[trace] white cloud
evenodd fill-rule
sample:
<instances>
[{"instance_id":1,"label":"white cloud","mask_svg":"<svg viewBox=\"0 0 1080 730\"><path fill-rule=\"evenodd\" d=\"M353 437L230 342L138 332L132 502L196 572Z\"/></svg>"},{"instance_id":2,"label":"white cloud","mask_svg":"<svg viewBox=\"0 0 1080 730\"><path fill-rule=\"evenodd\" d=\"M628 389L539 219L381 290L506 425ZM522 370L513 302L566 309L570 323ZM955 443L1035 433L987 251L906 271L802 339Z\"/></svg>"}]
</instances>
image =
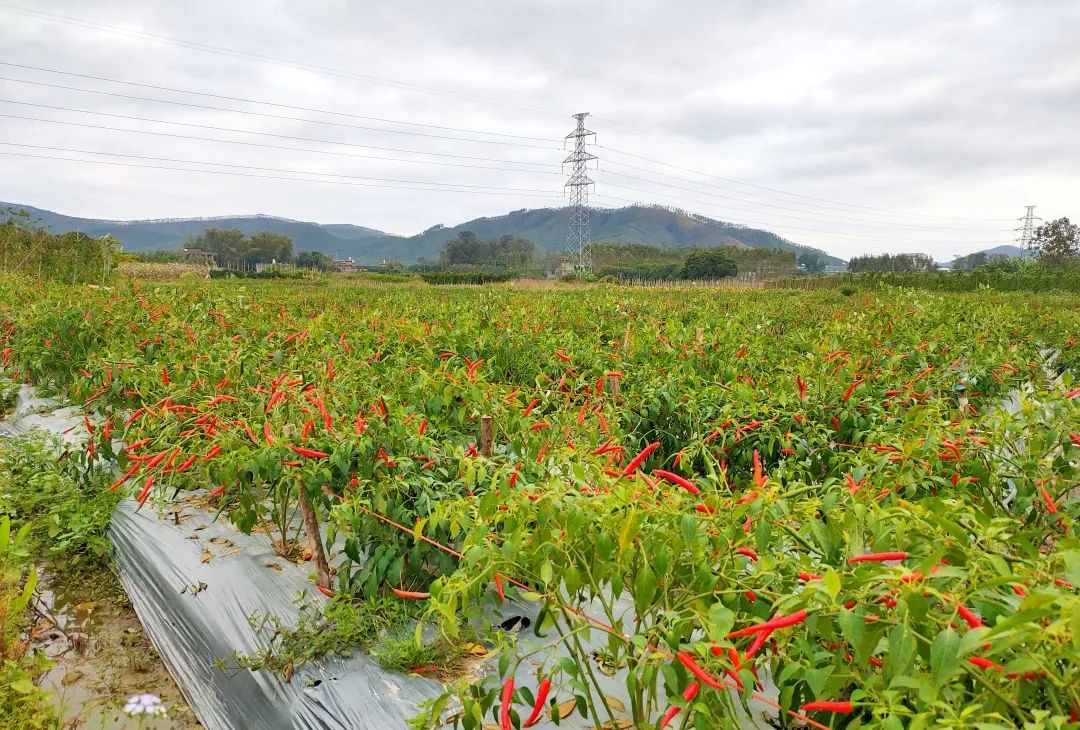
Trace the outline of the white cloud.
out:
<instances>
[{"instance_id":1,"label":"white cloud","mask_svg":"<svg viewBox=\"0 0 1080 730\"><path fill-rule=\"evenodd\" d=\"M1080 215L1079 138L1074 129L1080 106L1080 57L1075 52L1080 5L1070 0L981 0L886 2L750 2L611 0L590 3L550 0L372 3L140 3L133 0L56 0L45 11L329 69L334 73L263 62L71 23L1 12L6 61L112 78L434 125L489 130L559 140L572 128L571 111L592 110L604 168L695 189L679 191L598 174L597 193L673 204L736 222L746 221L843 256L874 250L928 251L941 259L1011 240L1011 219L1036 202L1041 216ZM556 199L373 188L4 157L0 198L79 215L122 218L263 212L301 219L353 223L403 233L526 207L560 204ZM559 175L411 164L90 129L0 117L0 141L363 177L544 190L561 194ZM0 98L299 137L496 159L557 163L565 156L556 142L539 149L462 142L160 104L1 81ZM421 155L212 131L0 103L0 113L359 154L455 161ZM315 119L302 112L175 94L0 66L0 76ZM705 177L618 155L611 148L807 197L798 197ZM359 119L321 115L325 122L379 126ZM647 195L615 188L604 180L656 191ZM21 149L22 153L79 156L74 153ZM184 166L177 163L128 160L133 164ZM618 166L617 161L649 168L651 173Z\"/></svg>"}]
</instances>

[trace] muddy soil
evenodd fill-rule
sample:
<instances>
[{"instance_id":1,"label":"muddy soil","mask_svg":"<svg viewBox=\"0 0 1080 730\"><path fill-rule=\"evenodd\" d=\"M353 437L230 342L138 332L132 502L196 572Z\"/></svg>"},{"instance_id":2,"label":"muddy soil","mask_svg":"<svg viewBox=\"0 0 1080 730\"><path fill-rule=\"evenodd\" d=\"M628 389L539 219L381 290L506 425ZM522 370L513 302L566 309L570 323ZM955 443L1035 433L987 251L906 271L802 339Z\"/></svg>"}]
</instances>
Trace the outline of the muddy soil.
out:
<instances>
[{"instance_id":1,"label":"muddy soil","mask_svg":"<svg viewBox=\"0 0 1080 730\"><path fill-rule=\"evenodd\" d=\"M54 705L68 727L92 730L132 730L139 725L122 710L130 696L153 693L161 698L168 709L168 717L144 722L140 727L156 730L194 730L201 727L144 631L136 615L114 576L107 571L75 580L49 575L46 568L44 583L35 597L33 608L35 619L31 634L30 649L42 652L55 663L39 680L39 685L55 694Z\"/></svg>"}]
</instances>

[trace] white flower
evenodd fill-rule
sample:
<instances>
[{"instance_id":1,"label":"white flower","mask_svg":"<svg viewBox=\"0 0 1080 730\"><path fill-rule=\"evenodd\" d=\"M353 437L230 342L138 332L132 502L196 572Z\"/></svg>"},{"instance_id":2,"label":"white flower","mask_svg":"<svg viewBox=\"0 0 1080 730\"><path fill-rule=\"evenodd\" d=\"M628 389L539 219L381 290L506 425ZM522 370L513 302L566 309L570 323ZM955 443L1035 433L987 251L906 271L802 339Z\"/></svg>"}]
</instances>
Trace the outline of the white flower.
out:
<instances>
[{"instance_id":1,"label":"white flower","mask_svg":"<svg viewBox=\"0 0 1080 730\"><path fill-rule=\"evenodd\" d=\"M143 694L130 697L122 710L127 714L133 717L140 715L163 717L167 714L167 710L160 697L152 694Z\"/></svg>"}]
</instances>

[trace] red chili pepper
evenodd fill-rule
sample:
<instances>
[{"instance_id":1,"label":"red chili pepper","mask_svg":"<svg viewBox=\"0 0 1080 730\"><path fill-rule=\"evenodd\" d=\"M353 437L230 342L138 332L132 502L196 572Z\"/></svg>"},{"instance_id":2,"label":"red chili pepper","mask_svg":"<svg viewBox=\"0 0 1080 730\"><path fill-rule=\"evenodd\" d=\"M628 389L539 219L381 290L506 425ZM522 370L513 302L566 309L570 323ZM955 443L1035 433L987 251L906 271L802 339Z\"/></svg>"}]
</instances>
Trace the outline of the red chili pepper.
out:
<instances>
[{"instance_id":1,"label":"red chili pepper","mask_svg":"<svg viewBox=\"0 0 1080 730\"><path fill-rule=\"evenodd\" d=\"M764 486L766 480L763 474L759 452L754 449L753 456L753 482L755 486L760 488Z\"/></svg>"},{"instance_id":2,"label":"red chili pepper","mask_svg":"<svg viewBox=\"0 0 1080 730\"><path fill-rule=\"evenodd\" d=\"M714 514L715 510L702 503L697 503L694 508L697 512L704 514Z\"/></svg>"},{"instance_id":3,"label":"red chili pepper","mask_svg":"<svg viewBox=\"0 0 1080 730\"><path fill-rule=\"evenodd\" d=\"M805 400L807 393L807 385L805 381L798 374L796 377L796 383L800 400Z\"/></svg>"},{"instance_id":4,"label":"red chili pepper","mask_svg":"<svg viewBox=\"0 0 1080 730\"><path fill-rule=\"evenodd\" d=\"M557 358L561 361L566 362L570 362L571 358L560 351L558 349L555 354Z\"/></svg>"},{"instance_id":5,"label":"red chili pepper","mask_svg":"<svg viewBox=\"0 0 1080 730\"><path fill-rule=\"evenodd\" d=\"M264 438L267 444L273 445L275 441L273 434L271 426L268 421L264 421L262 429Z\"/></svg>"},{"instance_id":6,"label":"red chili pepper","mask_svg":"<svg viewBox=\"0 0 1080 730\"><path fill-rule=\"evenodd\" d=\"M317 590L324 595L328 597L333 598L334 596L334 592L327 588L320 585L316 585Z\"/></svg>"},{"instance_id":7,"label":"red chili pepper","mask_svg":"<svg viewBox=\"0 0 1080 730\"><path fill-rule=\"evenodd\" d=\"M335 376L334 361L332 357L328 358L327 365L327 379L331 381L333 380Z\"/></svg>"},{"instance_id":8,"label":"red chili pepper","mask_svg":"<svg viewBox=\"0 0 1080 730\"><path fill-rule=\"evenodd\" d=\"M204 458L204 461L208 461L220 454L222 450L220 446L215 444L209 450Z\"/></svg>"},{"instance_id":9,"label":"red chili pepper","mask_svg":"<svg viewBox=\"0 0 1080 730\"><path fill-rule=\"evenodd\" d=\"M769 632L777 629L786 628L803 622L808 616L807 610L800 610L796 612L785 616L779 616L764 622L747 627L728 633L726 637L730 639L768 631Z\"/></svg>"},{"instance_id":10,"label":"red chili pepper","mask_svg":"<svg viewBox=\"0 0 1080 730\"><path fill-rule=\"evenodd\" d=\"M426 431L428 422L426 418L423 418L418 430L418 435L423 436Z\"/></svg>"},{"instance_id":11,"label":"red chili pepper","mask_svg":"<svg viewBox=\"0 0 1080 730\"><path fill-rule=\"evenodd\" d=\"M177 467L175 471L177 473L182 473L192 466L199 457L196 455L192 455L186 460Z\"/></svg>"},{"instance_id":12,"label":"red chili pepper","mask_svg":"<svg viewBox=\"0 0 1080 730\"><path fill-rule=\"evenodd\" d=\"M897 551L895 552L889 552L871 553L854 556L848 559L848 564L853 564L863 562L878 562L902 560L906 559L909 555L907 552Z\"/></svg>"},{"instance_id":13,"label":"red chili pepper","mask_svg":"<svg viewBox=\"0 0 1080 730\"><path fill-rule=\"evenodd\" d=\"M649 454L660 446L660 442L653 442L647 446L633 458L624 471L622 476L628 476L637 470L638 466L649 456Z\"/></svg>"},{"instance_id":14,"label":"red chili pepper","mask_svg":"<svg viewBox=\"0 0 1080 730\"><path fill-rule=\"evenodd\" d=\"M147 412L145 408L139 408L130 415L125 421L124 426L127 427L138 418Z\"/></svg>"},{"instance_id":15,"label":"red chili pepper","mask_svg":"<svg viewBox=\"0 0 1080 730\"><path fill-rule=\"evenodd\" d=\"M521 727L530 727L538 722L545 706L551 687L551 679L545 678L538 687L534 705L530 714Z\"/></svg>"},{"instance_id":16,"label":"red chili pepper","mask_svg":"<svg viewBox=\"0 0 1080 730\"><path fill-rule=\"evenodd\" d=\"M137 472L140 466L137 462L125 472L109 487L108 491L110 492L114 491L120 487Z\"/></svg>"},{"instance_id":17,"label":"red chili pepper","mask_svg":"<svg viewBox=\"0 0 1080 730\"><path fill-rule=\"evenodd\" d=\"M535 423L530 426L530 430L535 432L536 431L542 430L550 427L550 423L544 421Z\"/></svg>"},{"instance_id":18,"label":"red chili pepper","mask_svg":"<svg viewBox=\"0 0 1080 730\"><path fill-rule=\"evenodd\" d=\"M748 558L756 562L759 558L758 554L753 549L745 547L740 547L735 549L735 552Z\"/></svg>"},{"instance_id":19,"label":"red chili pepper","mask_svg":"<svg viewBox=\"0 0 1080 730\"><path fill-rule=\"evenodd\" d=\"M329 455L325 452L307 448L290 445L287 447L295 453L301 456L320 459L325 458Z\"/></svg>"},{"instance_id":20,"label":"red chili pepper","mask_svg":"<svg viewBox=\"0 0 1080 730\"><path fill-rule=\"evenodd\" d=\"M798 574L798 578L804 582L808 582L822 579L822 576L820 574L805 572L807 571L800 571Z\"/></svg>"},{"instance_id":21,"label":"red chili pepper","mask_svg":"<svg viewBox=\"0 0 1080 730\"><path fill-rule=\"evenodd\" d=\"M500 713L500 724L501 730L513 730L511 720L510 712L514 686L514 681L513 677L509 677L505 683L502 691Z\"/></svg>"},{"instance_id":22,"label":"red chili pepper","mask_svg":"<svg viewBox=\"0 0 1080 730\"><path fill-rule=\"evenodd\" d=\"M973 656L967 659L968 662L973 665L983 669L995 669L1000 672L1005 668L992 661L983 657Z\"/></svg>"},{"instance_id":23,"label":"red chili pepper","mask_svg":"<svg viewBox=\"0 0 1080 730\"><path fill-rule=\"evenodd\" d=\"M514 486L518 478L521 465L520 463L515 465L514 469L509 479L509 486Z\"/></svg>"},{"instance_id":24,"label":"red chili pepper","mask_svg":"<svg viewBox=\"0 0 1080 730\"><path fill-rule=\"evenodd\" d=\"M501 576L495 572L493 580L497 593L500 599L500 603L505 603L505 594L502 580Z\"/></svg>"},{"instance_id":25,"label":"red chili pepper","mask_svg":"<svg viewBox=\"0 0 1080 730\"><path fill-rule=\"evenodd\" d=\"M748 647L744 659L749 662L763 647L768 640L772 633L772 630L765 630L758 634Z\"/></svg>"},{"instance_id":26,"label":"red chili pepper","mask_svg":"<svg viewBox=\"0 0 1080 730\"><path fill-rule=\"evenodd\" d=\"M211 491L208 496L213 497L218 496L224 493L225 489L225 485L220 485L220 486Z\"/></svg>"},{"instance_id":27,"label":"red chili pepper","mask_svg":"<svg viewBox=\"0 0 1080 730\"><path fill-rule=\"evenodd\" d=\"M803 705L801 709L806 712L815 711L829 712L841 714L847 714L852 712L854 708L852 702L848 701L813 701Z\"/></svg>"},{"instance_id":28,"label":"red chili pepper","mask_svg":"<svg viewBox=\"0 0 1080 730\"><path fill-rule=\"evenodd\" d=\"M691 682L682 693L683 700L687 703L693 700L700 690L700 685L696 682ZM680 706L672 706L667 711L662 718L659 727L662 730L671 722L680 711Z\"/></svg>"},{"instance_id":29,"label":"red chili pepper","mask_svg":"<svg viewBox=\"0 0 1080 730\"><path fill-rule=\"evenodd\" d=\"M168 455L170 453L169 450L165 450L152 457L145 465L147 469L151 469L155 467L163 461Z\"/></svg>"},{"instance_id":30,"label":"red chili pepper","mask_svg":"<svg viewBox=\"0 0 1080 730\"><path fill-rule=\"evenodd\" d=\"M166 368L162 366L161 374L162 372L162 380L164 385L170 385L170 379L167 372Z\"/></svg>"},{"instance_id":31,"label":"red chili pepper","mask_svg":"<svg viewBox=\"0 0 1080 730\"><path fill-rule=\"evenodd\" d=\"M430 594L426 592L407 591L396 588L391 588L392 592L399 598L413 600L424 600L430 598Z\"/></svg>"},{"instance_id":32,"label":"red chili pepper","mask_svg":"<svg viewBox=\"0 0 1080 730\"><path fill-rule=\"evenodd\" d=\"M155 478L154 475L150 475L145 482L144 487L136 499L140 506L145 502L154 483Z\"/></svg>"},{"instance_id":33,"label":"red chili pepper","mask_svg":"<svg viewBox=\"0 0 1080 730\"><path fill-rule=\"evenodd\" d=\"M542 400L539 398L535 398L528 404L524 411L524 416L528 416L533 410Z\"/></svg>"},{"instance_id":34,"label":"red chili pepper","mask_svg":"<svg viewBox=\"0 0 1080 730\"><path fill-rule=\"evenodd\" d=\"M980 627L984 625L980 618L966 607L959 603L956 610L961 617L972 629Z\"/></svg>"},{"instance_id":35,"label":"red chili pepper","mask_svg":"<svg viewBox=\"0 0 1080 730\"><path fill-rule=\"evenodd\" d=\"M682 487L694 495L698 495L700 491L693 483L681 476L665 470L654 470L654 474L675 484Z\"/></svg>"},{"instance_id":36,"label":"red chili pepper","mask_svg":"<svg viewBox=\"0 0 1080 730\"><path fill-rule=\"evenodd\" d=\"M677 655L678 660L697 678L704 684L714 689L726 691L727 687L706 671L697 664L690 653L685 651L679 651Z\"/></svg>"},{"instance_id":37,"label":"red chili pepper","mask_svg":"<svg viewBox=\"0 0 1080 730\"><path fill-rule=\"evenodd\" d=\"M1065 399L1071 399L1077 397L1080 393L1080 387L1072 390L1065 394Z\"/></svg>"},{"instance_id":38,"label":"red chili pepper","mask_svg":"<svg viewBox=\"0 0 1080 730\"><path fill-rule=\"evenodd\" d=\"M1054 514L1058 512L1058 506L1053 498L1045 488L1041 488L1040 493L1049 513Z\"/></svg>"}]
</instances>

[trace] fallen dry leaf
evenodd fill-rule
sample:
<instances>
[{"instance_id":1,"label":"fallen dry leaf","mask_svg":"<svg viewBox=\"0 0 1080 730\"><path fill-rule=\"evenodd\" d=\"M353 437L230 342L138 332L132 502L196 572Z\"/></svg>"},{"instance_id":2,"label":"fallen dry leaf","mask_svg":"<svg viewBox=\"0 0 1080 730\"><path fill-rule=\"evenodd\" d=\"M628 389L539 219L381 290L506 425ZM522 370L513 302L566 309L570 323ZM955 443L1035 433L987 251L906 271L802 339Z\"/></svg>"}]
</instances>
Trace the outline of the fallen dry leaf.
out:
<instances>
[{"instance_id":1,"label":"fallen dry leaf","mask_svg":"<svg viewBox=\"0 0 1080 730\"><path fill-rule=\"evenodd\" d=\"M560 719L564 719L570 716L575 710L577 702L573 699L562 702L558 706L558 710Z\"/></svg>"},{"instance_id":2,"label":"fallen dry leaf","mask_svg":"<svg viewBox=\"0 0 1080 730\"><path fill-rule=\"evenodd\" d=\"M204 564L208 563L212 560L214 556L212 552L206 549L204 549L200 558L200 562Z\"/></svg>"},{"instance_id":3,"label":"fallen dry leaf","mask_svg":"<svg viewBox=\"0 0 1080 730\"><path fill-rule=\"evenodd\" d=\"M608 695L605 695L608 705L613 709L618 712L625 713L626 709L623 703L616 698Z\"/></svg>"}]
</instances>

